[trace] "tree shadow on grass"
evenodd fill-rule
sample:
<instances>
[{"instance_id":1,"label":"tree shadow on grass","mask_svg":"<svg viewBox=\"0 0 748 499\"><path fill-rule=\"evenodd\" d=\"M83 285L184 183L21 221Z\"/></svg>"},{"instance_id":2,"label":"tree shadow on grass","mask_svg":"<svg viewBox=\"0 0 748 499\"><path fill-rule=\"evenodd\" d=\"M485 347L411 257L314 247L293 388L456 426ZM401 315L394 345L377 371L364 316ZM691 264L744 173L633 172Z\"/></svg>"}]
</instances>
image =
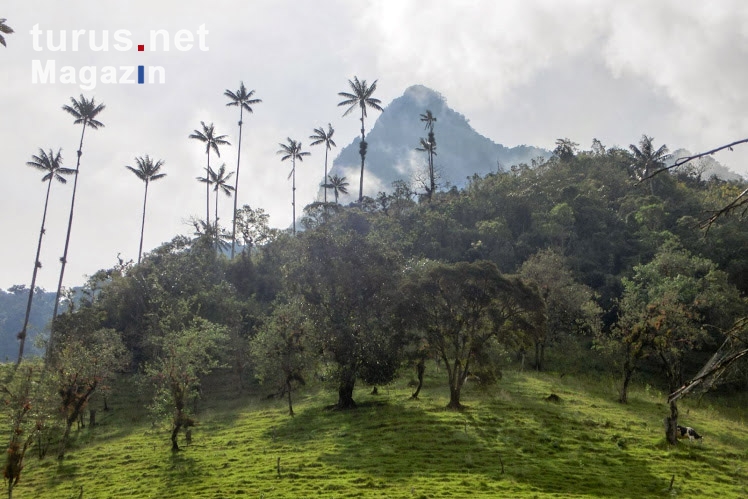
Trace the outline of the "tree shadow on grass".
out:
<instances>
[{"instance_id":1,"label":"tree shadow on grass","mask_svg":"<svg viewBox=\"0 0 748 499\"><path fill-rule=\"evenodd\" d=\"M199 486L204 481L204 477L200 474L200 464L197 459L184 452L170 452L169 463L162 473L161 492L156 492L155 497L166 497L173 493L174 490L183 490Z\"/></svg>"},{"instance_id":2,"label":"tree shadow on grass","mask_svg":"<svg viewBox=\"0 0 748 499\"><path fill-rule=\"evenodd\" d=\"M348 480L347 486L388 487L393 485L408 486L412 483L437 487L454 494L468 494L477 487L500 492L503 487L513 485L527 491L539 491L558 494L590 494L600 497L636 498L649 495L667 486L665 478L658 479L649 472L646 463L624 452L613 442L602 440L585 444L572 435L561 438L552 432L578 427L579 423L572 415L540 405L530 413L524 408L510 408L508 414L506 407L468 409L459 412L428 408L403 401L360 403L358 409L350 411L334 411L310 408L276 425L265 435L275 443L273 451L284 455L283 461L296 464L286 470L295 478ZM494 410L499 414L506 412L500 417L493 417Z\"/></svg>"},{"instance_id":3,"label":"tree shadow on grass","mask_svg":"<svg viewBox=\"0 0 748 499\"><path fill-rule=\"evenodd\" d=\"M501 417L498 440L503 444L507 472L534 489L548 493L586 495L597 497L626 498L647 497L661 493L668 488L669 476L654 476L647 461L629 450L639 442L635 429L623 430L621 422L596 418L594 405L590 414L584 416L578 405L554 404L540 399L533 401L524 400L521 407L509 406L498 403L491 404L491 410Z\"/></svg>"}]
</instances>

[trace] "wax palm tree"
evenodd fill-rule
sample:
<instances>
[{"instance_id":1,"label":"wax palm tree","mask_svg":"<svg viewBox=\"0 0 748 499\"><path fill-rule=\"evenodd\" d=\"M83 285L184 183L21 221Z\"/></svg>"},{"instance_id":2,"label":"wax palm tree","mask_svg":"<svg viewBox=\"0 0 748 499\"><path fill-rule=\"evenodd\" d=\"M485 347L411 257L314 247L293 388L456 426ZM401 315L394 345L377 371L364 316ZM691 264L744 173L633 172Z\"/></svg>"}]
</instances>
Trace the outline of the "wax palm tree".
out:
<instances>
[{"instance_id":1,"label":"wax palm tree","mask_svg":"<svg viewBox=\"0 0 748 499\"><path fill-rule=\"evenodd\" d=\"M215 220L216 230L218 230L218 197L219 192L223 192L227 196L231 196L231 193L235 191L235 188L228 183L228 182L234 174L234 172L226 172L225 164L222 164L217 171L208 172L211 178L211 182L214 187L213 190L215 193Z\"/></svg>"},{"instance_id":2,"label":"wax palm tree","mask_svg":"<svg viewBox=\"0 0 748 499\"><path fill-rule=\"evenodd\" d=\"M347 188L349 184L346 180L346 177L341 177L337 175L328 176L328 181L325 185L325 187L333 190L335 197L335 201L337 205L339 194L347 194L348 192Z\"/></svg>"},{"instance_id":3,"label":"wax palm tree","mask_svg":"<svg viewBox=\"0 0 748 499\"><path fill-rule=\"evenodd\" d=\"M292 183L292 192L293 234L296 234L296 226L295 222L296 218L295 213L295 163L297 159L301 162L305 156L309 156L311 153L302 151L302 144L290 138L287 138L287 144L279 143L281 149L276 152L282 155L281 162L291 158L292 164L292 168L288 178L293 178Z\"/></svg>"},{"instance_id":4,"label":"wax palm tree","mask_svg":"<svg viewBox=\"0 0 748 499\"><path fill-rule=\"evenodd\" d=\"M194 244L208 248L220 249L224 250L229 248L231 235L225 229L217 228L212 224L200 219L190 218L189 223L194 227L194 231L193 235L195 236Z\"/></svg>"},{"instance_id":5,"label":"wax palm tree","mask_svg":"<svg viewBox=\"0 0 748 499\"><path fill-rule=\"evenodd\" d=\"M23 326L21 332L17 335L20 341L18 358L17 362L19 365L23 357L24 347L33 299L38 269L42 266L40 260L40 253L43 237L46 231L45 224L49 198L53 179L58 181L64 185L67 181L62 175L70 175L76 172L74 170L62 167L61 151L59 149L56 154L50 149L48 153L39 148L39 155L32 155L32 161L27 162L26 164L40 170L46 174L42 177L42 182L47 182L47 187L42 220L31 283L25 316Z\"/></svg>"},{"instance_id":6,"label":"wax palm tree","mask_svg":"<svg viewBox=\"0 0 748 499\"><path fill-rule=\"evenodd\" d=\"M333 139L334 130L328 122L328 129L326 132L323 127L315 128L314 130L314 134L309 137L312 141L310 145L313 146L325 143L325 171L323 179L327 179L328 173L327 165L328 163L328 152L333 147L337 147ZM327 203L327 187L323 183L324 193L324 202Z\"/></svg>"},{"instance_id":7,"label":"wax palm tree","mask_svg":"<svg viewBox=\"0 0 748 499\"><path fill-rule=\"evenodd\" d=\"M235 252L236 218L238 193L240 162L243 116L243 111L246 110L250 113L254 113L251 106L263 102L259 99L253 99L254 90L248 91L241 80L239 89L235 92L229 90L225 90L224 95L230 99L230 102L225 105L230 106L237 106L240 110L238 147L237 152L237 165L234 192L234 200L232 230L231 258L233 258Z\"/></svg>"},{"instance_id":8,"label":"wax palm tree","mask_svg":"<svg viewBox=\"0 0 748 499\"><path fill-rule=\"evenodd\" d=\"M437 155L436 150L436 143L433 132L429 132L429 138L427 139L420 138L420 146L415 150L427 153L429 185L426 189L427 198L430 201L436 188L434 164L434 156Z\"/></svg>"},{"instance_id":9,"label":"wax palm tree","mask_svg":"<svg viewBox=\"0 0 748 499\"><path fill-rule=\"evenodd\" d=\"M162 178L167 174L159 172L164 163L161 159L155 162L147 155L144 157L135 157L137 168L127 165L126 168L133 172L138 178L144 182L145 187L142 218L138 258L138 265L141 261L144 235L144 227L146 216L146 207L149 183Z\"/></svg>"},{"instance_id":10,"label":"wax palm tree","mask_svg":"<svg viewBox=\"0 0 748 499\"><path fill-rule=\"evenodd\" d=\"M561 161L568 162L573 160L576 155L579 144L575 142L568 138L560 138L555 141L556 146L553 152Z\"/></svg>"},{"instance_id":11,"label":"wax palm tree","mask_svg":"<svg viewBox=\"0 0 748 499\"><path fill-rule=\"evenodd\" d=\"M11 27L6 24L6 19L4 18L0 18L0 34L0 43L4 46L6 46L6 42L4 36L1 34L10 34L14 33L14 31Z\"/></svg>"},{"instance_id":12,"label":"wax palm tree","mask_svg":"<svg viewBox=\"0 0 748 499\"><path fill-rule=\"evenodd\" d=\"M210 153L211 149L220 157L219 145L231 145L226 139L227 135L217 135L214 128L214 124L206 125L202 120L201 122L202 130L195 129L192 134L189 135L190 138L198 140L206 144L207 164L206 170L209 174L211 170L210 165ZM209 213L210 183L206 181L206 221L210 221Z\"/></svg>"},{"instance_id":13,"label":"wax palm tree","mask_svg":"<svg viewBox=\"0 0 748 499\"><path fill-rule=\"evenodd\" d=\"M88 100L81 93L79 101L74 98L70 98L72 105L65 105L61 108L74 117L74 124L82 124L82 129L79 146L77 153L77 158L73 188L71 205L64 249L61 261L61 270L58 285L53 313L53 321L56 318L61 294L64 275L66 265L73 218L77 186L84 135L87 127L96 130L105 126L104 124L96 119L99 113L107 107L103 104L96 104L94 98ZM52 348L52 336L51 334L48 349Z\"/></svg>"},{"instance_id":14,"label":"wax palm tree","mask_svg":"<svg viewBox=\"0 0 748 499\"><path fill-rule=\"evenodd\" d=\"M420 121L425 122L425 129L431 131L434 129L434 124L437 120L432 114L431 110L426 110L426 113L420 115Z\"/></svg>"},{"instance_id":15,"label":"wax palm tree","mask_svg":"<svg viewBox=\"0 0 748 499\"><path fill-rule=\"evenodd\" d=\"M196 177L196 180L202 183L206 183L206 190L208 193L208 204L209 202L209 198L210 188L213 184L213 178L215 178L216 172L209 166L205 167L206 175L203 177ZM206 219L206 223L210 225L210 219Z\"/></svg>"},{"instance_id":16,"label":"wax palm tree","mask_svg":"<svg viewBox=\"0 0 748 499\"><path fill-rule=\"evenodd\" d=\"M650 179L650 189L653 194L654 188L651 177L655 171L665 166L665 161L670 158L668 146L664 145L655 150L652 140L654 139L643 134L638 146L631 144L629 147L635 157L635 162L632 166L636 177L639 181Z\"/></svg>"},{"instance_id":17,"label":"wax palm tree","mask_svg":"<svg viewBox=\"0 0 748 499\"><path fill-rule=\"evenodd\" d=\"M376 89L377 83L376 79L369 87L364 79L360 81L355 76L353 81L348 81L353 93L343 92L339 92L338 95L346 99L338 104L338 106L349 106L343 116L347 115L357 107L361 108L361 140L360 145L361 167L359 197L359 203L363 198L363 186L364 168L367 145L365 138L365 130L364 121L367 114L367 107L382 111L380 100L371 97Z\"/></svg>"},{"instance_id":18,"label":"wax palm tree","mask_svg":"<svg viewBox=\"0 0 748 499\"><path fill-rule=\"evenodd\" d=\"M427 196L430 201L435 190L436 186L434 164L434 157L436 154L436 142L434 132L434 124L437 120L430 110L426 110L426 113L420 115L420 121L425 122L425 129L428 130L428 139L420 139L421 147L415 149L417 150L428 153L428 170L429 182L430 184L427 190Z\"/></svg>"}]
</instances>

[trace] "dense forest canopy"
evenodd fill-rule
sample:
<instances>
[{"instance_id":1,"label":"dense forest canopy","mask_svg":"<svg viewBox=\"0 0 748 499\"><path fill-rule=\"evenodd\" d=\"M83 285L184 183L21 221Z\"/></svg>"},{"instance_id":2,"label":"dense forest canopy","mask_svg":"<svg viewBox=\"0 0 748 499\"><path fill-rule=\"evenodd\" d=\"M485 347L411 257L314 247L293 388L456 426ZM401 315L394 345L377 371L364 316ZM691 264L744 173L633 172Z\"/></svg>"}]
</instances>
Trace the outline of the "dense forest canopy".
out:
<instances>
[{"instance_id":1,"label":"dense forest canopy","mask_svg":"<svg viewBox=\"0 0 748 499\"><path fill-rule=\"evenodd\" d=\"M350 335L396 330L388 303L399 298L380 295L379 286L390 292L398 286L397 272L415 261L432 260L446 263L490 261L505 275L520 275L541 294L548 308L542 347L552 350L573 341L591 347L594 337L606 337L619 321L626 280L634 277L637 268L656 259L664 245L681 248L722 271L732 300L748 292L748 230L738 215L721 218L711 225L707 235L698 224L744 189L743 183L700 178L694 170L676 170L641 181L636 155L624 149L600 149L558 154L532 165L517 165L508 172L473 177L465 188L436 192L429 201L398 182L390 192L344 207L332 202L307 207L303 221L306 230L296 235L253 226L254 210L244 207L249 218L238 226L261 235L259 244L247 247L232 260L217 251L209 233L190 238L181 236L145 255L140 265L122 265L96 274L86 286L88 292L76 312L91 308L103 311L101 326L120 331L133 358L133 369L158 354L157 339L199 317L228 327L235 333L232 348L242 352L277 306L301 299L307 316L316 317L311 328L332 332L352 328ZM737 318L744 303L741 297L727 316ZM555 291L548 286L566 281L565 291ZM542 278L566 269L547 283ZM568 301L562 306L554 305L562 296ZM237 360L237 370L245 365Z\"/></svg>"}]
</instances>

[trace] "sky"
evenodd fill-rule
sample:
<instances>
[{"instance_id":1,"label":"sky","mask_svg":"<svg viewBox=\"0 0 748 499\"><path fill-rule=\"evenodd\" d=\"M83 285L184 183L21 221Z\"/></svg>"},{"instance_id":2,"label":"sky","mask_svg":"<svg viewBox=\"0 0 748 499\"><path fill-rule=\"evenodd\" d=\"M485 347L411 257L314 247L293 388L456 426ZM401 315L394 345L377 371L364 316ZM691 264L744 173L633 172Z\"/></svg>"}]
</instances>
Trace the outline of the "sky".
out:
<instances>
[{"instance_id":1,"label":"sky","mask_svg":"<svg viewBox=\"0 0 748 499\"><path fill-rule=\"evenodd\" d=\"M588 150L594 137L607 146L627 147L647 134L659 144L701 152L748 136L748 3L743 1L637 0L372 0L355 2L340 0L216 0L207 3L186 0L112 1L2 0L0 14L15 31L0 48L0 160L4 181L0 182L0 288L30 283L46 191L40 172L25 165L41 149L62 149L64 166L74 169L81 129L61 107L81 95L107 106L98 117L105 127L85 132L65 286L79 285L99 269L114 266L118 257L137 260L144 186L126 167L145 154L163 161L166 177L150 185L144 246L145 252L180 234L192 234L188 219L205 215L205 188L195 178L204 174L206 159L204 145L187 137L204 122L210 123L234 145L222 147L220 159L211 157L212 167L224 162L229 171L236 170L237 107L226 107L225 89L238 90L240 80L262 100L244 120L238 201L269 212L272 226L287 228L291 222L290 165L275 154L287 137L299 140L312 155L297 167L297 207L314 201L323 172L324 148L308 146L314 128L332 124L339 149L357 137L360 122L337 105L353 76L378 84L375 96L386 105L414 84L423 84L443 94L449 106L467 117L478 132L508 147L524 144L553 149L556 138L567 137ZM70 207L72 180L67 185L53 184L37 285L55 291ZM715 157L734 171L748 176L748 145ZM108 82L113 77L136 81L126 70L143 64L146 83ZM230 225L232 200L221 196L218 212L224 224Z\"/></svg>"}]
</instances>

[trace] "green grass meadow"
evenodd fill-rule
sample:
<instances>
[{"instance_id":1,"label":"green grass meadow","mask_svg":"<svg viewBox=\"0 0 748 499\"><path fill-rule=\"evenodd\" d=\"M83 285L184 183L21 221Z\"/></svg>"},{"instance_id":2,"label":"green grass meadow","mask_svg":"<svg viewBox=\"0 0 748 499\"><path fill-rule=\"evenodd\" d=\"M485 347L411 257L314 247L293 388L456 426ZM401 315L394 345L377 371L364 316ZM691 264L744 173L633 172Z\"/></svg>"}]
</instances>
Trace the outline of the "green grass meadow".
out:
<instances>
[{"instance_id":1,"label":"green grass meadow","mask_svg":"<svg viewBox=\"0 0 748 499\"><path fill-rule=\"evenodd\" d=\"M216 375L205 382L197 427L193 431L192 443L178 453L171 453L168 428L154 426L137 394L120 391L111 398L108 412L98 411L98 426L79 430L65 460L27 458L24 474L14 493L14 498L79 498L82 489L84 498L269 498L318 497L332 498L599 497L624 498L665 497L714 498L748 498L748 429L746 425L746 398L686 400L681 404L681 421L705 435L703 443L691 445L686 440L673 449L664 442L663 419L668 413L663 392L635 385L628 406L616 403L614 381L548 374L507 372L499 383L487 388L467 384L463 393L464 412L445 411L448 400L444 374L430 370L419 400L411 400L407 377L371 395L371 387L360 387L355 394L359 408L350 412L326 409L337 400L334 392L319 386L296 394L295 417L289 417L285 400L267 400L258 393L237 395L236 382L228 375ZM553 392L561 398L557 404L543 400Z\"/></svg>"}]
</instances>

